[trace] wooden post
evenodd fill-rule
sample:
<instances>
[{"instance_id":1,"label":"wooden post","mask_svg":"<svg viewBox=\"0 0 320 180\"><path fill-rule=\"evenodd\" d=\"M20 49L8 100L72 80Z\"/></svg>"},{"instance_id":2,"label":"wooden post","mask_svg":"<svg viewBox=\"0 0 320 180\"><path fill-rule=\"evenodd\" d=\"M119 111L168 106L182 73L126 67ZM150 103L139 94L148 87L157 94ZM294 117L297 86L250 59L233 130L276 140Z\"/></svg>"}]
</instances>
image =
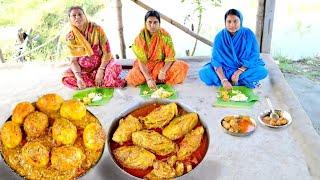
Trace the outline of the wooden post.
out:
<instances>
[{"instance_id":1,"label":"wooden post","mask_svg":"<svg viewBox=\"0 0 320 180\"><path fill-rule=\"evenodd\" d=\"M260 46L260 52L265 53L270 53L271 47L272 34L275 6L275 0L259 0L256 25L256 34L257 40Z\"/></svg>"},{"instance_id":2,"label":"wooden post","mask_svg":"<svg viewBox=\"0 0 320 180\"><path fill-rule=\"evenodd\" d=\"M123 29L122 12L122 4L121 0L117 0L116 3L117 7L117 11L118 25L118 29L120 41L121 55L124 60L126 57L126 50L124 37L123 33Z\"/></svg>"},{"instance_id":3,"label":"wooden post","mask_svg":"<svg viewBox=\"0 0 320 180\"><path fill-rule=\"evenodd\" d=\"M191 31L187 28L176 21L163 14L159 12L161 18L178 28L186 33L202 42L207 45L213 47L212 42L201 36ZM154 9L149 6L138 0L130 0L132 1L143 8L147 10L151 10Z\"/></svg>"},{"instance_id":4,"label":"wooden post","mask_svg":"<svg viewBox=\"0 0 320 180\"><path fill-rule=\"evenodd\" d=\"M258 4L256 20L256 33L255 31L256 38L260 48L260 53L261 51L261 44L263 28L264 14L264 8L265 0L259 0Z\"/></svg>"},{"instance_id":5,"label":"wooden post","mask_svg":"<svg viewBox=\"0 0 320 180\"><path fill-rule=\"evenodd\" d=\"M0 48L0 59L2 63L6 63L5 62L2 51Z\"/></svg>"}]
</instances>

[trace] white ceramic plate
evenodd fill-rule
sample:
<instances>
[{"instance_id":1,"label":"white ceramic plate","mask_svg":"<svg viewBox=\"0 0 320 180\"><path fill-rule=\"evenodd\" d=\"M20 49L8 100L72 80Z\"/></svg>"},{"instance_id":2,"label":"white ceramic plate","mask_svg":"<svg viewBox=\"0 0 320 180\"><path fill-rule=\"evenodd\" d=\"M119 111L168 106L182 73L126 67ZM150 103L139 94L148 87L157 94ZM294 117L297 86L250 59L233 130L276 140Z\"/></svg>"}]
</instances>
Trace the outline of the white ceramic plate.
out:
<instances>
[{"instance_id":1,"label":"white ceramic plate","mask_svg":"<svg viewBox=\"0 0 320 180\"><path fill-rule=\"evenodd\" d=\"M276 109L275 111L277 114L277 110L278 112L280 111L282 112L282 116L286 119L288 120L287 124L278 126L272 125L269 124L264 122L262 119L263 117L268 116L270 115L271 111L272 110L268 110L260 114L258 117L259 122L264 125L272 128L280 128L285 127L291 124L292 122L292 118L290 114L290 113L287 112L287 111Z\"/></svg>"}]
</instances>

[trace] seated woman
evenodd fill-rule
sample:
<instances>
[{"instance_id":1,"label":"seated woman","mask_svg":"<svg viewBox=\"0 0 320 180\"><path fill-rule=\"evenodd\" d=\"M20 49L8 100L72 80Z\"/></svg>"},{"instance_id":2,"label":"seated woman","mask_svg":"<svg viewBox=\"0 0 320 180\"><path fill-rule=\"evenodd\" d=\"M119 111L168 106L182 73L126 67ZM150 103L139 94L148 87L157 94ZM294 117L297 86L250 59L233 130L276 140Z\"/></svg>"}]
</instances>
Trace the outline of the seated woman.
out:
<instances>
[{"instance_id":1,"label":"seated woman","mask_svg":"<svg viewBox=\"0 0 320 180\"><path fill-rule=\"evenodd\" d=\"M199 75L201 80L208 85L221 86L221 85L227 89L232 89L232 84L235 85L246 86L250 88L255 88L259 84L259 80L263 79L267 76L268 72L264 65L265 65L260 56L258 45L254 33L248 28L242 27L242 15L238 10L230 9L225 13L225 28L216 35L212 52L211 62L207 64L200 70Z\"/></svg>"},{"instance_id":2,"label":"seated woman","mask_svg":"<svg viewBox=\"0 0 320 180\"><path fill-rule=\"evenodd\" d=\"M71 68L64 73L62 80L63 84L72 89L82 89L88 87L92 87L96 86L101 87L122 87L125 85L125 81L118 76L122 70L121 65L115 64L111 53L109 44L105 34L102 28L94 23L88 21L82 8L78 6L74 6L69 9L68 13L71 24L71 32L68 33L66 39L71 61Z\"/></svg>"},{"instance_id":3,"label":"seated woman","mask_svg":"<svg viewBox=\"0 0 320 180\"><path fill-rule=\"evenodd\" d=\"M146 82L150 88L156 88L156 83L164 83L172 85L182 83L186 77L189 68L188 64L182 61L175 59L175 53L172 40L168 32L167 32L162 28L160 28L160 15L157 11L151 10L146 13L145 18L145 26L136 38L134 43L132 46L133 51L137 57L137 59L134 63L133 67L128 73L126 78L128 86L129 85L135 86L140 85Z\"/></svg>"}]
</instances>

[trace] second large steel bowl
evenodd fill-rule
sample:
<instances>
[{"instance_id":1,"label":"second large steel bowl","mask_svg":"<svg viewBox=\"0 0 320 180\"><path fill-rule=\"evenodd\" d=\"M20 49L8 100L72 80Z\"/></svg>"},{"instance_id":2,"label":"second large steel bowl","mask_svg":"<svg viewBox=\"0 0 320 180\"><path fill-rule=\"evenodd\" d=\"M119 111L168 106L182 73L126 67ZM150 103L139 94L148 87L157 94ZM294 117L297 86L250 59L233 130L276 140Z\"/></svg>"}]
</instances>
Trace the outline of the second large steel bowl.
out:
<instances>
[{"instance_id":1,"label":"second large steel bowl","mask_svg":"<svg viewBox=\"0 0 320 180\"><path fill-rule=\"evenodd\" d=\"M124 118L135 110L136 110L147 105L149 105L155 103L164 104L168 104L172 102L174 102L183 109L188 112L195 112L199 115L199 120L203 126L204 127L206 136L207 136L208 144L205 155L204 156L200 163L191 171L182 175L176 178L181 179L188 179L192 177L193 176L193 172L201 166L202 166L205 160L210 144L210 137L207 124L203 121L201 115L194 110L188 106L182 103L174 101L159 99L154 99L152 100L151 100L135 103L131 105L126 109L119 114L117 118L114 119L109 128L109 130L107 134L107 138L108 150L111 156L114 166L116 166L121 172L125 174L130 178L137 179L141 179L137 177L130 174L120 167L117 163L111 149L110 144L112 141L112 137L119 124L120 119Z\"/></svg>"}]
</instances>

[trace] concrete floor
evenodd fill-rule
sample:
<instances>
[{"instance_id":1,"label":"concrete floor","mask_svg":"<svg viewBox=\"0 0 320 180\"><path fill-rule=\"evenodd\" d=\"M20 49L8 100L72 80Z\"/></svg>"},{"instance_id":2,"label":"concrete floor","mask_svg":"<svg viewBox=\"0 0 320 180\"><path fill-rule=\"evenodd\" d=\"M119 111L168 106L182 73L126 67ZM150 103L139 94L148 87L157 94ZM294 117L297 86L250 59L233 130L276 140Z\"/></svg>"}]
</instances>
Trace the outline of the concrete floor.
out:
<instances>
[{"instance_id":1,"label":"concrete floor","mask_svg":"<svg viewBox=\"0 0 320 180\"><path fill-rule=\"evenodd\" d=\"M315 82L308 79L304 77L299 76L290 74L285 74L285 78L288 83L299 100L300 103L308 115L314 127L318 134L320 134L320 97L319 99L320 93L320 82Z\"/></svg>"},{"instance_id":2,"label":"concrete floor","mask_svg":"<svg viewBox=\"0 0 320 180\"><path fill-rule=\"evenodd\" d=\"M270 72L269 77L262 81L262 87L254 90L260 97L269 96L275 107L286 110L291 113L294 122L286 128L278 129L270 129L257 122L257 129L253 134L247 137L236 137L225 134L220 125L221 118L229 114L246 114L256 119L259 114L268 108L266 102L262 99L251 109L223 108L212 107L212 103L216 100L216 88L205 86L198 78L198 70L206 62L202 60L190 60L190 71L184 84L176 85L175 89L179 92L178 102L185 104L198 113L205 124L210 135L210 146L204 161L200 166L181 179L203 179L207 180L218 179L267 179L320 179L320 137L315 131L309 118L291 89L277 66L268 55L263 55ZM66 65L31 63L22 64L0 66L1 85L0 94L0 125L6 120L17 102L26 101L34 101L40 96L46 93L58 93L67 100L75 92L64 87L60 82L61 74L67 67ZM138 96L139 89L131 87L127 87L123 89L117 89L111 101L103 106L87 108L99 118L107 133L113 120L117 118L123 111L145 100ZM129 179L113 163L106 147L104 153L98 164L85 176L80 179L93 179L97 180L108 179ZM8 169L0 158L1 179L19 179L13 177L13 173Z\"/></svg>"}]
</instances>

